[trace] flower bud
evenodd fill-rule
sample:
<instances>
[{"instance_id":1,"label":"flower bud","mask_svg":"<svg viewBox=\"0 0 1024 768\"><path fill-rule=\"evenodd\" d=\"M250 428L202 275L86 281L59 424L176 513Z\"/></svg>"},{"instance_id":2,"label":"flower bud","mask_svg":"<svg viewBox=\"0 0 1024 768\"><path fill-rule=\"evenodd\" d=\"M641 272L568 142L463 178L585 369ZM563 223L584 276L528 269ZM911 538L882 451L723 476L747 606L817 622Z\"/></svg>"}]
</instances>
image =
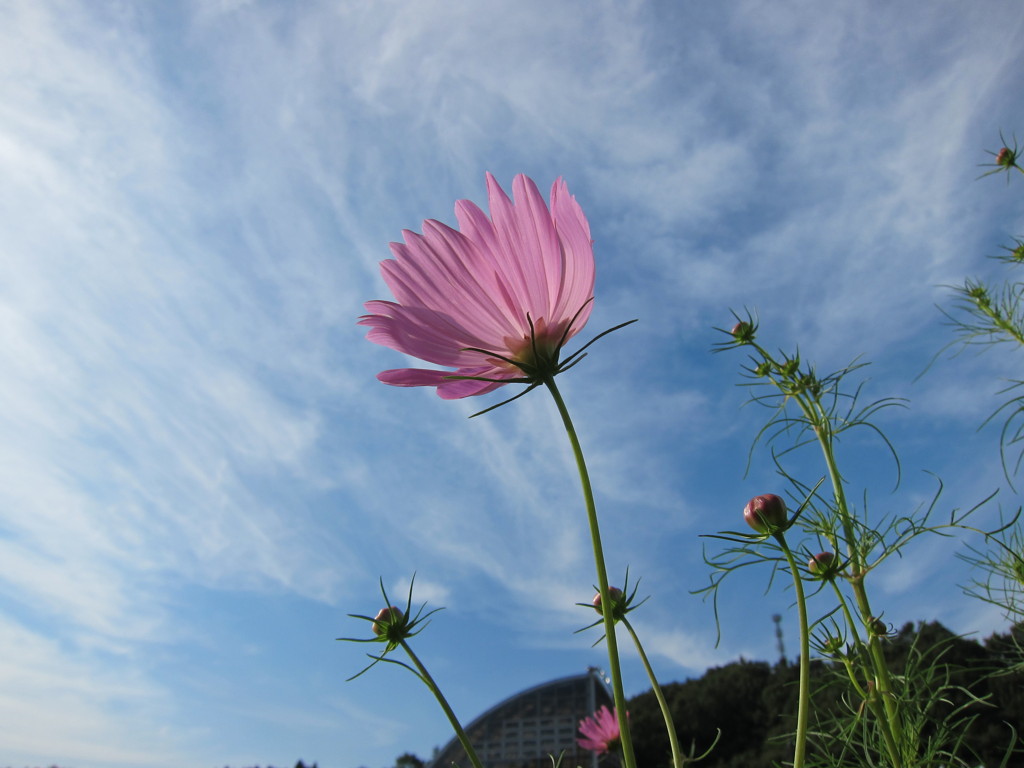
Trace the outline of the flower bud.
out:
<instances>
[{"instance_id":1,"label":"flower bud","mask_svg":"<svg viewBox=\"0 0 1024 768\"><path fill-rule=\"evenodd\" d=\"M777 530L784 528L787 522L786 504L782 498L774 494L763 494L754 497L749 501L744 509L744 518L751 527L760 533L772 533Z\"/></svg>"},{"instance_id":2,"label":"flower bud","mask_svg":"<svg viewBox=\"0 0 1024 768\"><path fill-rule=\"evenodd\" d=\"M390 625L403 619L403 612L395 606L382 609L377 615L372 625L373 633L379 636L387 632Z\"/></svg>"},{"instance_id":3,"label":"flower bud","mask_svg":"<svg viewBox=\"0 0 1024 768\"><path fill-rule=\"evenodd\" d=\"M879 618L871 617L867 623L867 627L871 634L876 636L883 637L887 635L889 631L885 622Z\"/></svg>"},{"instance_id":4,"label":"flower bud","mask_svg":"<svg viewBox=\"0 0 1024 768\"><path fill-rule=\"evenodd\" d=\"M755 328L750 322L744 321L738 321L733 327L730 334L735 338L737 342L744 344L752 342L755 336Z\"/></svg>"},{"instance_id":5,"label":"flower bud","mask_svg":"<svg viewBox=\"0 0 1024 768\"><path fill-rule=\"evenodd\" d=\"M1024 559L1012 553L1008 553L1012 556L1012 560L1008 563L1010 572L1019 585L1024 586Z\"/></svg>"},{"instance_id":6,"label":"flower bud","mask_svg":"<svg viewBox=\"0 0 1024 768\"><path fill-rule=\"evenodd\" d=\"M808 568L811 574L825 580L830 580L834 578L838 570L839 566L838 559L834 553L830 552L821 552L811 558L808 564Z\"/></svg>"},{"instance_id":7,"label":"flower bud","mask_svg":"<svg viewBox=\"0 0 1024 768\"><path fill-rule=\"evenodd\" d=\"M826 654L835 656L840 654L844 647L844 642L841 637L833 636L828 636L821 644L821 650Z\"/></svg>"},{"instance_id":8,"label":"flower bud","mask_svg":"<svg viewBox=\"0 0 1024 768\"><path fill-rule=\"evenodd\" d=\"M622 602L623 593L621 589L613 586L609 586L609 595L613 604L613 616L615 613L615 608ZM592 600L595 610L603 616L602 598L600 593L597 593Z\"/></svg>"},{"instance_id":9,"label":"flower bud","mask_svg":"<svg viewBox=\"0 0 1024 768\"><path fill-rule=\"evenodd\" d=\"M1016 163L1016 152L1004 146L999 151L996 156L995 163L999 166L1005 168L1013 167Z\"/></svg>"}]
</instances>

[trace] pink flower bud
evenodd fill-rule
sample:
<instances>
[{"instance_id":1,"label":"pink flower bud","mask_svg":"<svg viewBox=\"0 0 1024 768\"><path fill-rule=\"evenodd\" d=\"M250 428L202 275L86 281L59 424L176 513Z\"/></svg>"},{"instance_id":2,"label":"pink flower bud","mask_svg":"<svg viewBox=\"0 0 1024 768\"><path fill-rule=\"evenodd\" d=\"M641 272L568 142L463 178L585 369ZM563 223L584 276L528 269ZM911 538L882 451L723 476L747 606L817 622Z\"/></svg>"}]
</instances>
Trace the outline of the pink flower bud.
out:
<instances>
[{"instance_id":1,"label":"pink flower bud","mask_svg":"<svg viewBox=\"0 0 1024 768\"><path fill-rule=\"evenodd\" d=\"M808 568L810 573L823 579L830 580L834 577L839 567L839 563L835 554L831 552L822 552L811 558L808 564Z\"/></svg>"},{"instance_id":2,"label":"pink flower bud","mask_svg":"<svg viewBox=\"0 0 1024 768\"><path fill-rule=\"evenodd\" d=\"M373 632L378 636L386 633L389 626L393 623L399 621L403 618L403 612L395 606L382 609L377 615L372 625Z\"/></svg>"},{"instance_id":3,"label":"pink flower bud","mask_svg":"<svg viewBox=\"0 0 1024 768\"><path fill-rule=\"evenodd\" d=\"M756 328L750 321L738 321L733 327L730 332L731 336L740 344L748 344L754 341L756 332Z\"/></svg>"},{"instance_id":4,"label":"pink flower bud","mask_svg":"<svg viewBox=\"0 0 1024 768\"><path fill-rule=\"evenodd\" d=\"M763 494L754 497L749 501L744 509L744 518L751 527L760 533L770 533L784 528L787 522L787 515L785 501L776 494Z\"/></svg>"},{"instance_id":5,"label":"pink flower bud","mask_svg":"<svg viewBox=\"0 0 1024 768\"><path fill-rule=\"evenodd\" d=\"M996 165L1006 168L1014 166L1016 162L1016 153L1012 150L1004 146L999 151L996 156Z\"/></svg>"},{"instance_id":6,"label":"pink flower bud","mask_svg":"<svg viewBox=\"0 0 1024 768\"><path fill-rule=\"evenodd\" d=\"M622 590L613 586L609 586L609 595L613 603L613 607L621 601L623 594ZM602 598L600 593L597 593L594 597L592 601L596 611L603 616L602 602Z\"/></svg>"}]
</instances>

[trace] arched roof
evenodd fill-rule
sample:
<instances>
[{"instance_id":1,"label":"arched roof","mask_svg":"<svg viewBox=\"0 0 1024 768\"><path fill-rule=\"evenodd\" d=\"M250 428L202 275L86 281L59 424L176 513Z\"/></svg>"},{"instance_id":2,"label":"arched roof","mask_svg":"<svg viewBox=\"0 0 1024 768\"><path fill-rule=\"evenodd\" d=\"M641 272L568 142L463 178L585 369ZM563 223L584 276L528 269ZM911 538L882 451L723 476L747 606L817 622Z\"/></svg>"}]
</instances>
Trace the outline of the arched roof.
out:
<instances>
[{"instance_id":1,"label":"arched roof","mask_svg":"<svg viewBox=\"0 0 1024 768\"><path fill-rule=\"evenodd\" d=\"M604 705L612 706L612 697L598 671L591 667L586 673L560 678L537 685L510 696L489 709L472 721L465 730L481 761L490 768L551 768L550 756L557 756L564 751L563 765L598 765L591 754L576 745L578 722ZM461 768L468 768L470 763L459 741L453 738L430 763L430 768L449 768L453 763ZM612 763L602 762L602 766Z\"/></svg>"}]
</instances>

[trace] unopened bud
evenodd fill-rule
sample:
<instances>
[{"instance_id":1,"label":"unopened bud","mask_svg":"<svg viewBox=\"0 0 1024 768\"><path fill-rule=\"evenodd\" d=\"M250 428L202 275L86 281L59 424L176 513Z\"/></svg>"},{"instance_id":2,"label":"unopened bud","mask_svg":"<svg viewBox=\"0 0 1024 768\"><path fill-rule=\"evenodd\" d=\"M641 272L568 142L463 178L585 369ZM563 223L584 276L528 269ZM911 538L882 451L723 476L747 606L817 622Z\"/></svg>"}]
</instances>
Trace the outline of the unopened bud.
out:
<instances>
[{"instance_id":1,"label":"unopened bud","mask_svg":"<svg viewBox=\"0 0 1024 768\"><path fill-rule=\"evenodd\" d=\"M614 616L616 606L621 603L623 594L622 590L611 585L608 590L613 606L613 614ZM602 597L600 593L596 593L592 601L595 609L599 614L603 615Z\"/></svg>"},{"instance_id":2,"label":"unopened bud","mask_svg":"<svg viewBox=\"0 0 1024 768\"><path fill-rule=\"evenodd\" d=\"M999 151L996 156L996 165L1007 168L1013 167L1016 163L1017 152L1004 146Z\"/></svg>"},{"instance_id":3,"label":"unopened bud","mask_svg":"<svg viewBox=\"0 0 1024 768\"><path fill-rule=\"evenodd\" d=\"M386 633L390 625L403 619L403 612L395 606L382 609L377 615L372 625L373 633L379 636Z\"/></svg>"},{"instance_id":4,"label":"unopened bud","mask_svg":"<svg viewBox=\"0 0 1024 768\"><path fill-rule=\"evenodd\" d=\"M785 527L787 520L786 505L782 498L774 494L763 494L752 498L744 509L744 518L751 527L760 533L771 533Z\"/></svg>"},{"instance_id":5,"label":"unopened bud","mask_svg":"<svg viewBox=\"0 0 1024 768\"><path fill-rule=\"evenodd\" d=\"M842 638L835 636L830 636L824 640L821 647L823 652L830 655L838 655L843 650L844 642Z\"/></svg>"},{"instance_id":6,"label":"unopened bud","mask_svg":"<svg viewBox=\"0 0 1024 768\"><path fill-rule=\"evenodd\" d=\"M873 635L882 637L888 635L888 627L884 621L879 618L872 617L868 620L867 625L868 629Z\"/></svg>"},{"instance_id":7,"label":"unopened bud","mask_svg":"<svg viewBox=\"0 0 1024 768\"><path fill-rule=\"evenodd\" d=\"M988 288L983 284L977 283L979 284L969 284L966 288L966 292L969 297L980 303L986 304L990 303Z\"/></svg>"},{"instance_id":8,"label":"unopened bud","mask_svg":"<svg viewBox=\"0 0 1024 768\"><path fill-rule=\"evenodd\" d=\"M839 563L835 554L831 552L822 552L811 558L808 564L808 568L811 574L826 580L831 580L835 576L838 569Z\"/></svg>"},{"instance_id":9,"label":"unopened bud","mask_svg":"<svg viewBox=\"0 0 1024 768\"><path fill-rule=\"evenodd\" d=\"M752 342L755 336L755 328L750 322L744 321L739 321L732 327L731 334L739 343L748 343Z\"/></svg>"}]
</instances>

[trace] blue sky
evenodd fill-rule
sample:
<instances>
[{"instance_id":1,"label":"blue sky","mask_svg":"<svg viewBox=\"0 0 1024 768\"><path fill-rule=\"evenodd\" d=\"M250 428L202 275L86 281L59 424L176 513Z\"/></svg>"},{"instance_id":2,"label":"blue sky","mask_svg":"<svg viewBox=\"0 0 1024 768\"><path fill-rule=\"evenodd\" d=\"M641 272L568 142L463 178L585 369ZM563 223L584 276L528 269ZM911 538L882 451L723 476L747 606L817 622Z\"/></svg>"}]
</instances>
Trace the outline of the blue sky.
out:
<instances>
[{"instance_id":1,"label":"blue sky","mask_svg":"<svg viewBox=\"0 0 1024 768\"><path fill-rule=\"evenodd\" d=\"M375 372L404 365L401 355L366 342L355 322L364 301L388 295L377 270L390 242L428 217L452 223L456 198L485 202L485 170L509 189L514 173L527 172L543 190L562 175L592 222L598 273L591 334L635 316L640 322L602 341L562 384L593 469L611 573L640 575L651 600L634 616L663 681L682 679L738 657L775 658L772 613L785 613L789 651L797 646L787 592L764 593L764 573L726 584L718 648L710 606L688 593L707 582L699 535L736 526L748 497L780 488L763 450L744 477L748 447L765 414L743 404L738 355L709 355L733 309L756 308L768 347L799 348L825 372L859 356L871 361L869 395L909 397L909 409L884 413L881 423L903 457L903 485L870 441L844 443L855 498L866 485L873 514L906 512L931 496L940 475L945 508L971 505L1000 487L1004 507L1016 503L1000 472L995 432L975 432L1020 361L1002 353L945 358L914 381L951 336L936 307L965 275L1003 276L989 256L1023 230L1017 183L976 179L1003 132L1024 131L1024 9L1018 2L733 2L290 2L263 0L130 3L9 0L0 29L0 704L0 765L155 766L290 765L300 758L327 768L382 768L407 749L425 757L450 734L428 692L395 666L344 683L363 663L363 647L334 641L366 630L345 615L378 610L377 580L401 594L415 571L417 600L444 607L415 645L466 721L510 693L606 661L580 628L594 580L577 480L553 407L540 392L477 420L465 418L498 395L460 403L376 383ZM951 542L928 540L876 575L874 598L891 622L938 619L960 632L1002 629L1000 615L964 598L956 585L968 578ZM647 689L635 659L625 660L627 693Z\"/></svg>"}]
</instances>

